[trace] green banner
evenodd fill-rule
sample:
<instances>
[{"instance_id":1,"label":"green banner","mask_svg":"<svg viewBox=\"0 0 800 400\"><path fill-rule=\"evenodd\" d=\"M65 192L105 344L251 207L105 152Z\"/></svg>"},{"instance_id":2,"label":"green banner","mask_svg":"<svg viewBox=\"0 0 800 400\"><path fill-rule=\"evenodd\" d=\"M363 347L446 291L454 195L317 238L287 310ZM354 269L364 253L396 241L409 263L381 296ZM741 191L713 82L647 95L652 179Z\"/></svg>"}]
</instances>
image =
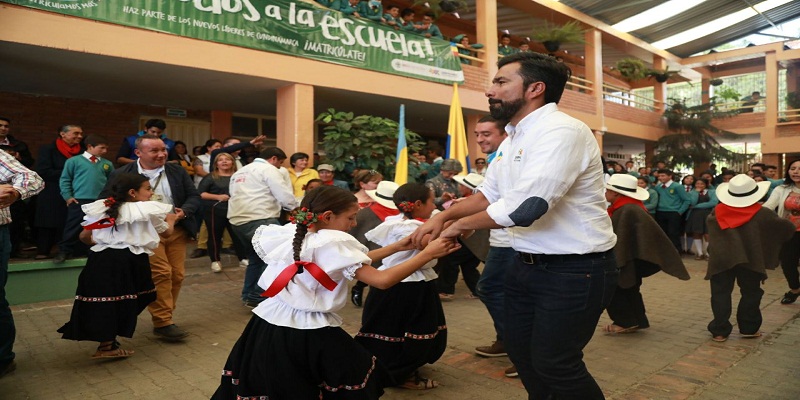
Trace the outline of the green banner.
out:
<instances>
[{"instance_id":1,"label":"green banner","mask_svg":"<svg viewBox=\"0 0 800 400\"><path fill-rule=\"evenodd\" d=\"M92 0L0 0L2 2L100 21L266 51L284 54L443 83L463 82L463 74L459 60L454 54L448 42L394 29L368 20L346 16L339 12L301 1L279 0L119 0L112 1Z\"/></svg>"}]
</instances>

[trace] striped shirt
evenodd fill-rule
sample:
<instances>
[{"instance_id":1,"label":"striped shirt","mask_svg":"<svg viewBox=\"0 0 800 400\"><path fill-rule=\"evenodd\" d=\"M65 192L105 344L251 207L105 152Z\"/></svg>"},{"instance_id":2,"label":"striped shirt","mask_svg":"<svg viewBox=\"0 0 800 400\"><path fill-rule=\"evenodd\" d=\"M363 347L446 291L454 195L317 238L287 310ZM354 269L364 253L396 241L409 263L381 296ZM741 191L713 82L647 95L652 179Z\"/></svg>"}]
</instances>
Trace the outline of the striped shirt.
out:
<instances>
[{"instance_id":1,"label":"striped shirt","mask_svg":"<svg viewBox=\"0 0 800 400\"><path fill-rule=\"evenodd\" d=\"M11 184L16 191L20 193L20 200L25 199L37 194L43 190L44 186L44 182L39 175L24 166L12 156L4 151L0 151L0 184ZM8 225L11 221L11 216L9 207L0 209L0 225Z\"/></svg>"}]
</instances>

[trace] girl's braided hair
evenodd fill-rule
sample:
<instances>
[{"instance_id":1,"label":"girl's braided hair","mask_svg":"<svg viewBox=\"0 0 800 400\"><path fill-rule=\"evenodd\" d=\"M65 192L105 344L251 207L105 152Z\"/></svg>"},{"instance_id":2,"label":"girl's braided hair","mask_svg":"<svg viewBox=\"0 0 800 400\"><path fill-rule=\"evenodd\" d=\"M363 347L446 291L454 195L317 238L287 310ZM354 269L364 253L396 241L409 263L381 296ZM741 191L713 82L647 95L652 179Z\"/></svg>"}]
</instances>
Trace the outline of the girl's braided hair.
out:
<instances>
[{"instance_id":1,"label":"girl's braided hair","mask_svg":"<svg viewBox=\"0 0 800 400\"><path fill-rule=\"evenodd\" d=\"M422 183L406 183L398 188L393 195L393 200L395 204L405 217L410 219L413 218L413 212L415 209L415 202L420 201L423 203L427 202L430 196L431 189Z\"/></svg>"},{"instance_id":2,"label":"girl's braided hair","mask_svg":"<svg viewBox=\"0 0 800 400\"><path fill-rule=\"evenodd\" d=\"M346 211L357 203L357 199L350 191L333 186L322 186L307 192L301 203L301 206L292 212L292 217L296 225L296 233L292 242L294 261L300 261L300 253L303 241L308 231L308 227L317 222L323 212L329 211L338 214Z\"/></svg>"}]
</instances>

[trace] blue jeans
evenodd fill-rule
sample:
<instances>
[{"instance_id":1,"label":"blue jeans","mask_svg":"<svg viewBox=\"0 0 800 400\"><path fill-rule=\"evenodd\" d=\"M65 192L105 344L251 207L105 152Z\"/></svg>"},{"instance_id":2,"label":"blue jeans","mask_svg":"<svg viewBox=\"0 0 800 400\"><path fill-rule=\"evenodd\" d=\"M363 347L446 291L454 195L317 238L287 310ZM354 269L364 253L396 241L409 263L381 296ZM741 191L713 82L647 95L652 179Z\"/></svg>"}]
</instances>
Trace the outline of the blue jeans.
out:
<instances>
[{"instance_id":1,"label":"blue jeans","mask_svg":"<svg viewBox=\"0 0 800 400\"><path fill-rule=\"evenodd\" d=\"M14 352L12 351L16 332L13 317L6 296L5 287L8 277L8 265L11 249L10 235L8 225L2 225L0 228L0 368L2 368L14 360L15 356Z\"/></svg>"},{"instance_id":2,"label":"blue jeans","mask_svg":"<svg viewBox=\"0 0 800 400\"><path fill-rule=\"evenodd\" d=\"M244 283L241 295L242 302L259 302L265 300L260 296L264 289L257 286L258 280L265 269L266 265L256 253L252 243L253 236L257 228L263 225L279 224L278 218L267 218L248 222L241 225L236 225L232 226L234 235L234 239L239 241L241 248L245 249L248 260L248 265L245 272Z\"/></svg>"},{"instance_id":3,"label":"blue jeans","mask_svg":"<svg viewBox=\"0 0 800 400\"><path fill-rule=\"evenodd\" d=\"M493 321L496 332L496 341L504 341L504 329L505 307L504 300L505 296L504 291L504 287L506 272L512 265L515 261L516 251L510 247L490 247L487 257L484 264L484 268L477 285L477 294L486 307Z\"/></svg>"},{"instance_id":4,"label":"blue jeans","mask_svg":"<svg viewBox=\"0 0 800 400\"><path fill-rule=\"evenodd\" d=\"M518 255L506 275L506 314L505 347L531 399L578 399L582 400L605 399L602 391L587 369L582 359L584 348L593 336L601 314L613 295L618 279L618 271L613 251L583 255L553 256L543 256L532 264L525 264Z\"/></svg>"}]
</instances>

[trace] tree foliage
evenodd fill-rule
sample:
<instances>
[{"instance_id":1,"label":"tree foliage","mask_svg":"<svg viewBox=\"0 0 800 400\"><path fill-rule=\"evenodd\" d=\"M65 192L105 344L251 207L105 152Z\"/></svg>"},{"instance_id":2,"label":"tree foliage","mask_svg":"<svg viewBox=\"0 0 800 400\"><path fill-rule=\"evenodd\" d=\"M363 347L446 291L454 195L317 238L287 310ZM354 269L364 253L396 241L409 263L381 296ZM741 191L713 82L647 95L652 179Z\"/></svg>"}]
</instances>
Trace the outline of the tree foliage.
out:
<instances>
[{"instance_id":1,"label":"tree foliage","mask_svg":"<svg viewBox=\"0 0 800 400\"><path fill-rule=\"evenodd\" d=\"M712 103L691 107L687 107L683 101L671 99L673 102L664 113L671 133L659 139L656 145L659 159L663 160L669 165L676 165L681 164L689 166L721 160L725 160L732 163L746 161L750 156L731 151L723 147L715 138L719 137L734 140L741 139L742 135L718 128L711 124L713 119L730 117L736 113L716 110Z\"/></svg>"},{"instance_id":2,"label":"tree foliage","mask_svg":"<svg viewBox=\"0 0 800 400\"><path fill-rule=\"evenodd\" d=\"M394 169L397 147L399 126L398 122L390 119L368 115L355 116L353 112L341 112L331 108L317 116L316 120L325 123L322 147L325 152L326 162L333 165L337 170L344 170L347 162L354 162L356 166L380 171L385 176L389 177L394 176ZM423 139L417 134L407 129L405 131L409 154L422 148L424 144Z\"/></svg>"}]
</instances>

